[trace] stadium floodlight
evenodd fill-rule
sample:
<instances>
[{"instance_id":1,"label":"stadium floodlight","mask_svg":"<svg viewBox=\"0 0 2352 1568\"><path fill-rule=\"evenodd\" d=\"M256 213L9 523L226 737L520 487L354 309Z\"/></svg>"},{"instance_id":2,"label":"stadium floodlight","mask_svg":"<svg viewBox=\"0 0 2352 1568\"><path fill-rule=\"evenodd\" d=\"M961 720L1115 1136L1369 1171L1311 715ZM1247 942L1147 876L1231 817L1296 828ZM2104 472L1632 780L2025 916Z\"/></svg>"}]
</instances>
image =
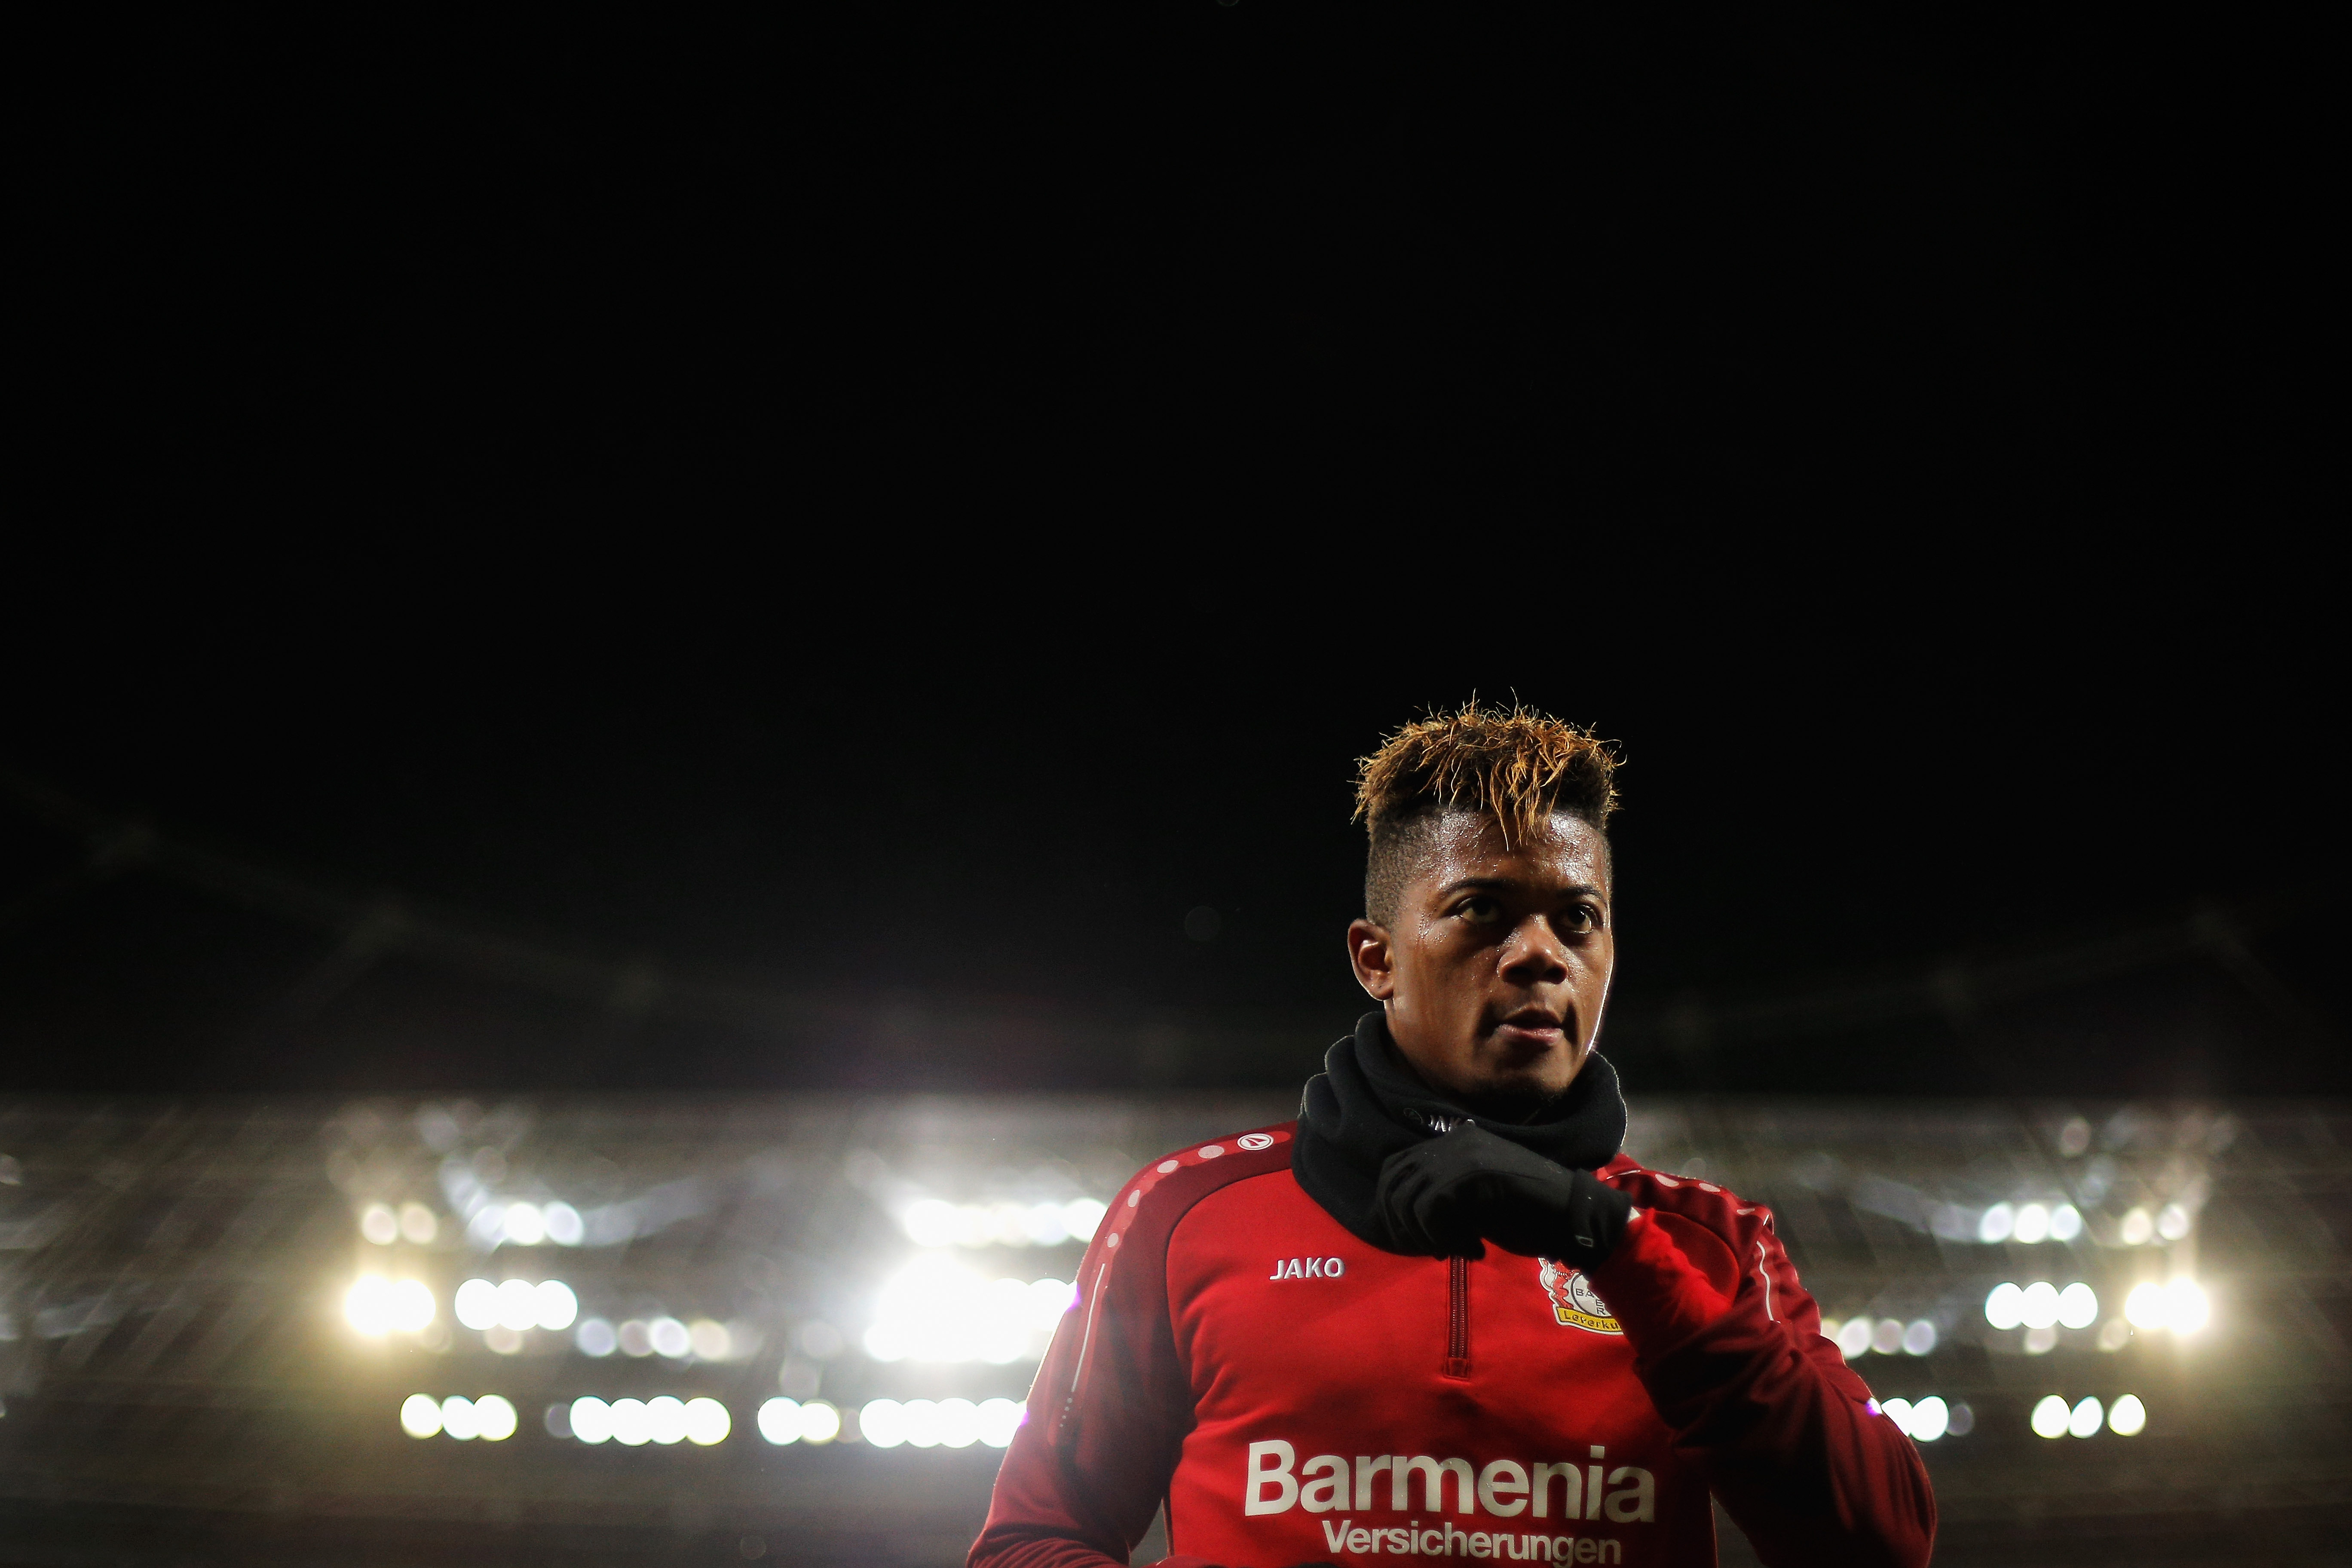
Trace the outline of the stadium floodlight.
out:
<instances>
[{"instance_id":1,"label":"stadium floodlight","mask_svg":"<svg viewBox=\"0 0 2352 1568\"><path fill-rule=\"evenodd\" d=\"M389 1246L399 1238L399 1222L394 1211L387 1205L377 1203L365 1205L359 1217L359 1226L362 1235L367 1241L379 1246Z\"/></svg>"},{"instance_id":2,"label":"stadium floodlight","mask_svg":"<svg viewBox=\"0 0 2352 1568\"><path fill-rule=\"evenodd\" d=\"M592 1358L602 1359L613 1354L618 1344L618 1338L612 1322L600 1317L593 1317L581 1321L575 1332L575 1343L582 1353Z\"/></svg>"},{"instance_id":3,"label":"stadium floodlight","mask_svg":"<svg viewBox=\"0 0 2352 1568\"><path fill-rule=\"evenodd\" d=\"M1880 1402L1880 1413L1908 1436L1913 1409L1911 1402L1899 1396Z\"/></svg>"},{"instance_id":4,"label":"stadium floodlight","mask_svg":"<svg viewBox=\"0 0 2352 1568\"><path fill-rule=\"evenodd\" d=\"M1979 1241L1986 1244L1997 1244L2008 1240L2014 1230L2016 1211L2009 1203L1997 1203L1985 1210L1979 1221L1978 1235Z\"/></svg>"},{"instance_id":5,"label":"stadium floodlight","mask_svg":"<svg viewBox=\"0 0 2352 1568\"><path fill-rule=\"evenodd\" d=\"M901 1215L901 1225L910 1239L919 1247L936 1248L953 1245L957 1233L957 1213L954 1205L939 1199L923 1199L913 1204Z\"/></svg>"},{"instance_id":6,"label":"stadium floodlight","mask_svg":"<svg viewBox=\"0 0 2352 1568\"><path fill-rule=\"evenodd\" d=\"M2095 1397L2086 1396L2074 1406L2069 1415L2067 1428L2070 1434L2078 1438L2088 1438L2096 1435L2103 1425L2105 1414L2100 1401Z\"/></svg>"},{"instance_id":7,"label":"stadium floodlight","mask_svg":"<svg viewBox=\"0 0 2352 1568\"><path fill-rule=\"evenodd\" d=\"M428 1395L418 1394L408 1396L400 1408L400 1423L404 1431L413 1437L423 1439L433 1437L442 1430L442 1415L440 1404Z\"/></svg>"},{"instance_id":8,"label":"stadium floodlight","mask_svg":"<svg viewBox=\"0 0 2352 1568\"><path fill-rule=\"evenodd\" d=\"M2192 1279L2184 1276L2162 1286L2151 1281L2135 1287L2126 1300L2125 1315L2132 1326L2144 1330L2165 1328L2178 1333L2191 1333L2204 1327L2210 1320L2210 1302L2205 1291Z\"/></svg>"},{"instance_id":9,"label":"stadium floodlight","mask_svg":"<svg viewBox=\"0 0 2352 1568\"><path fill-rule=\"evenodd\" d=\"M1933 1322L1924 1319L1916 1320L1905 1326L1902 1332L1901 1348L1905 1353L1914 1356L1926 1356L1933 1352L1938 1341L1938 1333Z\"/></svg>"},{"instance_id":10,"label":"stadium floodlight","mask_svg":"<svg viewBox=\"0 0 2352 1568\"><path fill-rule=\"evenodd\" d=\"M2028 1245L2038 1244L2048 1238L2051 1231L2051 1217L2048 1206L2036 1203L2029 1203L2019 1207L2015 1213L2011 1236L2016 1242Z\"/></svg>"},{"instance_id":11,"label":"stadium floodlight","mask_svg":"<svg viewBox=\"0 0 2352 1568\"><path fill-rule=\"evenodd\" d=\"M429 1324L436 1314L436 1305L429 1288L414 1279L393 1281L369 1275L353 1283L344 1298L344 1315L351 1327L364 1336L380 1337L394 1332L419 1332Z\"/></svg>"},{"instance_id":12,"label":"stadium floodlight","mask_svg":"<svg viewBox=\"0 0 2352 1568\"><path fill-rule=\"evenodd\" d=\"M813 1400L803 1405L801 1414L802 1439L814 1446L828 1444L839 1437L843 1424L839 1410L830 1403L821 1400Z\"/></svg>"},{"instance_id":13,"label":"stadium floodlight","mask_svg":"<svg viewBox=\"0 0 2352 1568\"><path fill-rule=\"evenodd\" d=\"M2066 1435L2071 1415L2070 1406L2060 1395L2053 1394L2044 1397L2034 1405L2030 1417L2032 1428L2037 1436L2053 1439Z\"/></svg>"},{"instance_id":14,"label":"stadium floodlight","mask_svg":"<svg viewBox=\"0 0 2352 1568\"><path fill-rule=\"evenodd\" d=\"M530 1247L537 1246L546 1239L547 1233L542 1213L537 1205L520 1203L509 1205L506 1211L502 1226L503 1239L519 1246Z\"/></svg>"},{"instance_id":15,"label":"stadium floodlight","mask_svg":"<svg viewBox=\"0 0 2352 1568\"><path fill-rule=\"evenodd\" d=\"M1063 1205L1064 1225L1069 1237L1079 1241L1091 1241L1103 1216L1108 1211L1107 1205L1091 1198L1073 1199Z\"/></svg>"},{"instance_id":16,"label":"stadium floodlight","mask_svg":"<svg viewBox=\"0 0 2352 1568\"><path fill-rule=\"evenodd\" d=\"M2107 1412L2108 1428L2118 1436L2128 1436L2138 1435L2146 1426L2147 1414L2143 1403L2137 1395L2127 1394L2117 1398Z\"/></svg>"},{"instance_id":17,"label":"stadium floodlight","mask_svg":"<svg viewBox=\"0 0 2352 1568\"><path fill-rule=\"evenodd\" d=\"M2001 1282L1990 1291L1985 1300L1984 1314L1988 1324L1994 1329L2003 1331L2013 1330L2022 1323L2022 1289L2013 1282Z\"/></svg>"},{"instance_id":18,"label":"stadium floodlight","mask_svg":"<svg viewBox=\"0 0 2352 1568\"><path fill-rule=\"evenodd\" d=\"M2082 1234L2084 1224L2079 1209L2070 1204L2060 1204L2050 1211L2049 1236L2052 1240L2063 1243L2073 1242Z\"/></svg>"},{"instance_id":19,"label":"stadium floodlight","mask_svg":"<svg viewBox=\"0 0 2352 1568\"><path fill-rule=\"evenodd\" d=\"M940 1446L942 1436L938 1402L926 1399L906 1401L902 1407L905 1440L910 1446L926 1448Z\"/></svg>"},{"instance_id":20,"label":"stadium floodlight","mask_svg":"<svg viewBox=\"0 0 2352 1568\"><path fill-rule=\"evenodd\" d=\"M2156 1218L2155 1228L2158 1236L2166 1241L2176 1241L2186 1237L2192 1226L2192 1221L2186 1208L2177 1202L2164 1205Z\"/></svg>"},{"instance_id":21,"label":"stadium floodlight","mask_svg":"<svg viewBox=\"0 0 2352 1568\"><path fill-rule=\"evenodd\" d=\"M2194 1332L2207 1325L2210 1317L2210 1300L2205 1291L2192 1279L2184 1277L2172 1281L2165 1288L2164 1296L2167 1324L2176 1333Z\"/></svg>"},{"instance_id":22,"label":"stadium floodlight","mask_svg":"<svg viewBox=\"0 0 2352 1568\"><path fill-rule=\"evenodd\" d=\"M1913 1405L1910 1412L1907 1429L1915 1441L1925 1443L1937 1441L1948 1431L1950 1415L1947 1402L1937 1395L1927 1395Z\"/></svg>"},{"instance_id":23,"label":"stadium floodlight","mask_svg":"<svg viewBox=\"0 0 2352 1568\"><path fill-rule=\"evenodd\" d=\"M563 1247L577 1247L584 1238L584 1224L577 1210L572 1205L557 1200L543 1206L541 1215L546 1239Z\"/></svg>"},{"instance_id":24,"label":"stadium floodlight","mask_svg":"<svg viewBox=\"0 0 2352 1568\"><path fill-rule=\"evenodd\" d=\"M402 1204L398 1215L399 1227L402 1237L412 1244L422 1246L431 1244L438 1235L438 1221L433 1210L421 1203L412 1201Z\"/></svg>"},{"instance_id":25,"label":"stadium floodlight","mask_svg":"<svg viewBox=\"0 0 2352 1568\"><path fill-rule=\"evenodd\" d=\"M2154 1233L2152 1218L2145 1208L2136 1206L2126 1213L2118 1226L2118 1238L2124 1245L2135 1247L2144 1245L2150 1240Z\"/></svg>"},{"instance_id":26,"label":"stadium floodlight","mask_svg":"<svg viewBox=\"0 0 2352 1568\"><path fill-rule=\"evenodd\" d=\"M646 1404L633 1397L614 1401L608 1409L613 1439L627 1447L641 1447L651 1439Z\"/></svg>"},{"instance_id":27,"label":"stadium floodlight","mask_svg":"<svg viewBox=\"0 0 2352 1568\"><path fill-rule=\"evenodd\" d=\"M1842 1355L1848 1361L1855 1360L1870 1349L1874 1324L1871 1315L1861 1314L1846 1321L1839 1332L1837 1343Z\"/></svg>"}]
</instances>

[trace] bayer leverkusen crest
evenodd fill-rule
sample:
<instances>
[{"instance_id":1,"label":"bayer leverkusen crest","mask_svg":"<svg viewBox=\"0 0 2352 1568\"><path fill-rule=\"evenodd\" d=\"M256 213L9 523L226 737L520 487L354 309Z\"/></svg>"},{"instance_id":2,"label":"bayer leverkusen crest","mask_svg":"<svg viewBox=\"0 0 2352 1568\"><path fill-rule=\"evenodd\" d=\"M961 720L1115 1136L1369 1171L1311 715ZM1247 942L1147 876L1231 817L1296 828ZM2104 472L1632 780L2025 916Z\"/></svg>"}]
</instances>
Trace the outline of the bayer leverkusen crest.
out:
<instances>
[{"instance_id":1,"label":"bayer leverkusen crest","mask_svg":"<svg viewBox=\"0 0 2352 1568\"><path fill-rule=\"evenodd\" d=\"M1559 1323L1604 1334L1622 1334L1622 1328L1587 1277L1580 1270L1549 1258L1538 1258L1540 1281Z\"/></svg>"}]
</instances>

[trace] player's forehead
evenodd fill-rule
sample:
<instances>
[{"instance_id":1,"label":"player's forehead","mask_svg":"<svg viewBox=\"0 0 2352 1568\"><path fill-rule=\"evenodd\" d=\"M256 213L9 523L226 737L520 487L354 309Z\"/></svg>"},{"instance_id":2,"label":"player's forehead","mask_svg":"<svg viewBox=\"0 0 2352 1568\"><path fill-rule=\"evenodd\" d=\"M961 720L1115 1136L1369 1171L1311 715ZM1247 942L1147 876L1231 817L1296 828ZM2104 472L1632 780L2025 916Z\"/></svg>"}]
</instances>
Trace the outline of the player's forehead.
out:
<instances>
[{"instance_id":1,"label":"player's forehead","mask_svg":"<svg viewBox=\"0 0 2352 1568\"><path fill-rule=\"evenodd\" d=\"M1580 818L1562 812L1549 815L1533 835L1507 832L1497 819L1486 813L1447 812L1431 825L1417 880L1433 891L1467 879L1505 883L1536 892L1608 887L1611 859L1605 836Z\"/></svg>"}]
</instances>

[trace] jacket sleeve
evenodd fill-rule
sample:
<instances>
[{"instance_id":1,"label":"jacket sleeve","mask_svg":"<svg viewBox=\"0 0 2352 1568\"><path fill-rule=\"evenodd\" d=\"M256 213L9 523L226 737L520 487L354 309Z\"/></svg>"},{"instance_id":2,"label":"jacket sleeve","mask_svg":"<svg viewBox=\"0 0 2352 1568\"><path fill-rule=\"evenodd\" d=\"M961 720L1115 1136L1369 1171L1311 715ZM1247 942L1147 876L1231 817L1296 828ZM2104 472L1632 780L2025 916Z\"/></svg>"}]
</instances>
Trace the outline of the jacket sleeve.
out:
<instances>
[{"instance_id":1,"label":"jacket sleeve","mask_svg":"<svg viewBox=\"0 0 2352 1568\"><path fill-rule=\"evenodd\" d=\"M1192 1420L1194 1400L1174 1342L1165 1279L1168 1228L1154 1205L1137 1206L1146 1184L1139 1179L1117 1199L1083 1260L1076 1300L1055 1334L997 1479L987 1521L969 1553L967 1568L1124 1568L1159 1509Z\"/></svg>"},{"instance_id":2,"label":"jacket sleeve","mask_svg":"<svg viewBox=\"0 0 2352 1568\"><path fill-rule=\"evenodd\" d=\"M1766 1564L1833 1568L1925 1568L1937 1518L1929 1480L1913 1441L1879 1412L1868 1388L1820 1334L1820 1316L1761 1207L1743 1207L1719 1226L1668 1214L1592 1272L1595 1283L1622 1321L1636 1352L1636 1370L1659 1413Z\"/></svg>"}]
</instances>

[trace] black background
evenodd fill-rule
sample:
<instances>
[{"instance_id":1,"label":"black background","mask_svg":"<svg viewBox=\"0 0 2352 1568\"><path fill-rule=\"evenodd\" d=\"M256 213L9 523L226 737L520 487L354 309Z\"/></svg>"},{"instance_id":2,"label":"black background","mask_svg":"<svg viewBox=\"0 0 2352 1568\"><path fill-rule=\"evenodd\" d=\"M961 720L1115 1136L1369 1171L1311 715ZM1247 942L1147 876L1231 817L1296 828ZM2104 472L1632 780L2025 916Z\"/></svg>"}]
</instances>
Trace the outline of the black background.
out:
<instances>
[{"instance_id":1,"label":"black background","mask_svg":"<svg viewBox=\"0 0 2352 1568\"><path fill-rule=\"evenodd\" d=\"M2337 616L2323 544L2336 520L2320 113L2300 74L2311 40L2136 18L2129 30L1974 16L1923 26L1825 9L1694 12L1666 27L1244 5L1130 8L882 7L762 32L648 32L638 23L154 22L66 40L28 102L16 566L7 574L8 768L98 808L365 899L391 891L604 963L653 963L938 1027L777 1029L629 1015L394 954L320 978L339 938L142 872L89 875L86 837L18 811L0 822L0 1039L16 1088L996 1087L1284 1080L1360 1006L1340 956L1361 854L1348 819L1350 760L1425 706L1515 695L1622 740L1621 1056L1629 1086L2105 1095L2344 1090ZM2193 952L2011 1001L1666 1047L1675 1013L2161 927L2220 908L2251 934L2228 963ZM1305 1051L1139 1061L1134 1029L1209 1034L1274 1019ZM966 1013L1061 1020L1050 1047L1000 1052L944 1024Z\"/></svg>"}]
</instances>

